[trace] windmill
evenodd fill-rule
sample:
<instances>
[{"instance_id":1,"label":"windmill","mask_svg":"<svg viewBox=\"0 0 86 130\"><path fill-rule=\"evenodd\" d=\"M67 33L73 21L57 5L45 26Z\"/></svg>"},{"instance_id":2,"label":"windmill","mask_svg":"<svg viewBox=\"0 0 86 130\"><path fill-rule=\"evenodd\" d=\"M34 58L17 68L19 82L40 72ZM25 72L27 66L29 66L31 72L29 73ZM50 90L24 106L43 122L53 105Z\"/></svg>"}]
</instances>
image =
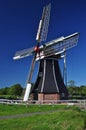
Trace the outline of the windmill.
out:
<instances>
[{"instance_id":1,"label":"windmill","mask_svg":"<svg viewBox=\"0 0 86 130\"><path fill-rule=\"evenodd\" d=\"M49 97L49 99L51 99L50 97L54 98L56 94L56 99L67 99L68 97L68 93L65 85L61 76L61 74L58 63L58 60L64 57L64 75L66 72L66 51L71 48L77 45L78 40L78 36L79 36L78 32L75 33L66 37L61 37L44 44L40 45L40 43L46 40L47 36L48 29L50 16L51 4L48 5L43 8L43 10L42 17L39 23L38 31L37 34L36 39L37 43L35 47L30 48L19 51L16 52L14 57L13 58L14 60L23 58L28 56L33 55L33 57L29 74L29 76L28 80L24 97L23 101L28 101L28 97L30 96L30 93L34 93L34 99L45 100ZM32 75L33 75L35 63L36 61L40 61L39 70L37 80L33 88L31 86ZM60 98L58 97L58 93L60 94ZM54 96L51 95L54 94ZM44 97L46 98L43 98Z\"/></svg>"}]
</instances>

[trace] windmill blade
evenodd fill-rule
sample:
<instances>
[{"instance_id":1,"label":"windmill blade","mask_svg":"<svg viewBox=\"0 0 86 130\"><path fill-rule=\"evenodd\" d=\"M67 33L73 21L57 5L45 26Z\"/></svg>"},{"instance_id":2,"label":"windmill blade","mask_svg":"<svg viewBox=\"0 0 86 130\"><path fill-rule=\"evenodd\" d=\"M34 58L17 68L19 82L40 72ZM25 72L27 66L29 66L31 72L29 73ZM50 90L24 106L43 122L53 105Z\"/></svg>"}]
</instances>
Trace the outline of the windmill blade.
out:
<instances>
[{"instance_id":1,"label":"windmill blade","mask_svg":"<svg viewBox=\"0 0 86 130\"><path fill-rule=\"evenodd\" d=\"M23 101L28 101L28 98L30 94L31 88L31 82L34 70L36 59L35 61L36 55L38 53L35 53L33 57L30 70L27 81L26 89Z\"/></svg>"},{"instance_id":2,"label":"windmill blade","mask_svg":"<svg viewBox=\"0 0 86 130\"><path fill-rule=\"evenodd\" d=\"M44 12L42 16L43 22L41 33L40 37L41 41L45 41L47 37L48 30L50 17L51 4L50 3L47 7L46 5Z\"/></svg>"},{"instance_id":3,"label":"windmill blade","mask_svg":"<svg viewBox=\"0 0 86 130\"><path fill-rule=\"evenodd\" d=\"M48 57L53 55L57 55L62 53L67 50L77 45L78 40L79 36L79 33L75 33L66 37L61 37L57 39L51 41L45 44L44 50L42 45L41 47L40 45L40 51L41 49L40 53L40 57L38 54L38 57L35 57L39 59L38 60L42 58Z\"/></svg>"},{"instance_id":4,"label":"windmill blade","mask_svg":"<svg viewBox=\"0 0 86 130\"><path fill-rule=\"evenodd\" d=\"M16 52L14 57L12 58L15 60L19 59L32 55L34 52L34 47L33 47L31 48L30 48L22 50Z\"/></svg>"},{"instance_id":5,"label":"windmill blade","mask_svg":"<svg viewBox=\"0 0 86 130\"><path fill-rule=\"evenodd\" d=\"M58 39L54 40L47 44L46 45L46 49L45 47L44 53L46 54L50 53L51 54L52 53L53 55L56 51L58 53L59 52L63 50L63 49L67 50L77 45L78 40L79 36L79 33L75 33L66 37L62 37Z\"/></svg>"},{"instance_id":6,"label":"windmill blade","mask_svg":"<svg viewBox=\"0 0 86 130\"><path fill-rule=\"evenodd\" d=\"M29 84L30 83L32 78L33 73L36 60L35 61L36 56L36 52L35 55L33 57L30 70L28 80Z\"/></svg>"},{"instance_id":7,"label":"windmill blade","mask_svg":"<svg viewBox=\"0 0 86 130\"><path fill-rule=\"evenodd\" d=\"M43 8L42 19L40 20L37 34L36 39L38 42L45 41L47 37L48 29L50 17L51 4L48 5Z\"/></svg>"}]
</instances>

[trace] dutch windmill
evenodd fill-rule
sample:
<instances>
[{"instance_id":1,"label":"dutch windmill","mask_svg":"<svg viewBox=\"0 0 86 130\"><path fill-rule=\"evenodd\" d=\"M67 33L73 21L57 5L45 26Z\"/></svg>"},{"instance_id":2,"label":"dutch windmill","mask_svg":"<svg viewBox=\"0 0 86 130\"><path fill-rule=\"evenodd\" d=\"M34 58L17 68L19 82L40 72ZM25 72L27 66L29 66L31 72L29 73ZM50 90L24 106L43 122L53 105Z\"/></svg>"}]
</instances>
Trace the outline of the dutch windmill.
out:
<instances>
[{"instance_id":1,"label":"dutch windmill","mask_svg":"<svg viewBox=\"0 0 86 130\"><path fill-rule=\"evenodd\" d=\"M33 57L28 80L24 97L24 101L28 101L28 96L29 98L30 94L33 94L33 99L36 100L50 100L65 99L63 100L68 99L68 92L65 85L61 75L60 68L58 62L58 60L64 57L64 74L66 74L66 51L71 48L77 45L79 33L75 33L66 37L61 37L44 44L40 45L40 43L45 41L47 37L47 35L49 23L50 16L51 4L48 5L43 8L43 10L42 17L39 23L38 31L37 34L36 39L37 43L36 46L28 49L20 50L22 51L17 51L14 57L13 58L14 60L23 58L28 56L33 55ZM40 61L39 68L37 79L33 88L31 86L32 75L33 75L35 63L36 61Z\"/></svg>"}]
</instances>

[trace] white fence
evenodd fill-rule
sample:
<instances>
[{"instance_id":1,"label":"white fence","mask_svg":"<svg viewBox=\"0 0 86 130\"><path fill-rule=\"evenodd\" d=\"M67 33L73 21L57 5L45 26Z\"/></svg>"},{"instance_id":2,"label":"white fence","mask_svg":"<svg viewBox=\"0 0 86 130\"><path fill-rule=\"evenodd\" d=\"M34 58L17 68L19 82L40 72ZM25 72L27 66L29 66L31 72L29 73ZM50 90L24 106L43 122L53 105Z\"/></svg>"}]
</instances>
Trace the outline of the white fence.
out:
<instances>
[{"instance_id":1,"label":"white fence","mask_svg":"<svg viewBox=\"0 0 86 130\"><path fill-rule=\"evenodd\" d=\"M50 105L59 104L57 105L61 104L70 105L68 106L72 105L71 106L75 105L80 107L82 109L86 109L86 100L39 100L41 101L35 100L30 100L27 102L23 102L23 100L12 100L4 99L0 99L0 103L3 104L15 104L28 105L38 105L36 104L41 105L45 105L46 104Z\"/></svg>"},{"instance_id":2,"label":"white fence","mask_svg":"<svg viewBox=\"0 0 86 130\"><path fill-rule=\"evenodd\" d=\"M20 103L21 105L22 101L23 100L12 100L4 99L0 99L0 104L19 104Z\"/></svg>"}]
</instances>

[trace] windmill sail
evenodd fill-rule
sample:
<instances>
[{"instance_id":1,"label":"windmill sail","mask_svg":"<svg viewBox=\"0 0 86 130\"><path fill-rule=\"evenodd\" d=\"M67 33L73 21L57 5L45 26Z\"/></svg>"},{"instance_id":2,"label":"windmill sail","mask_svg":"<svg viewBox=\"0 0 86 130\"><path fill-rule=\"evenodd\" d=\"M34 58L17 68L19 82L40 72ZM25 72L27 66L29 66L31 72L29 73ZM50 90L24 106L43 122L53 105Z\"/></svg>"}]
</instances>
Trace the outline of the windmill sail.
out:
<instances>
[{"instance_id":1,"label":"windmill sail","mask_svg":"<svg viewBox=\"0 0 86 130\"><path fill-rule=\"evenodd\" d=\"M42 19L40 20L37 34L36 39L38 42L45 41L47 37L48 29L50 17L51 4L48 5L43 8Z\"/></svg>"},{"instance_id":2,"label":"windmill sail","mask_svg":"<svg viewBox=\"0 0 86 130\"><path fill-rule=\"evenodd\" d=\"M46 56L50 55L54 55L55 53L55 55L63 51L65 50L63 49L67 50L77 45L79 34L77 33L70 35L66 37L61 37L63 38L59 39L61 41L57 41L59 40L57 39L50 42L52 43L46 44L46 49L45 47L44 53Z\"/></svg>"},{"instance_id":3,"label":"windmill sail","mask_svg":"<svg viewBox=\"0 0 86 130\"><path fill-rule=\"evenodd\" d=\"M15 60L19 59L32 55L34 52L34 47L33 47L31 48L30 48L22 50L16 52L14 57L12 58Z\"/></svg>"},{"instance_id":4,"label":"windmill sail","mask_svg":"<svg viewBox=\"0 0 86 130\"><path fill-rule=\"evenodd\" d=\"M41 59L42 56L43 58L46 57L53 55L57 55L62 53L63 51L64 53L64 49L67 50L77 45L78 40L79 36L79 33L77 32L73 34L66 37L63 37L63 36L54 40L51 41L47 43L45 43L45 47L41 46L39 48L40 54L40 56L38 52L38 56L37 54L36 58ZM33 47L31 48L30 48L19 51L16 52L14 57L13 58L14 60L23 58L34 54L35 52L34 47Z\"/></svg>"},{"instance_id":5,"label":"windmill sail","mask_svg":"<svg viewBox=\"0 0 86 130\"><path fill-rule=\"evenodd\" d=\"M47 43L45 43L45 46L43 50L43 46L40 46L41 52L40 50L40 55L37 55L37 59L35 60L37 60L48 57L53 55L57 55L62 53L67 50L77 45L78 40L79 36L79 35L78 31L77 33L75 33L66 37L61 37L57 39L51 41Z\"/></svg>"}]
</instances>

